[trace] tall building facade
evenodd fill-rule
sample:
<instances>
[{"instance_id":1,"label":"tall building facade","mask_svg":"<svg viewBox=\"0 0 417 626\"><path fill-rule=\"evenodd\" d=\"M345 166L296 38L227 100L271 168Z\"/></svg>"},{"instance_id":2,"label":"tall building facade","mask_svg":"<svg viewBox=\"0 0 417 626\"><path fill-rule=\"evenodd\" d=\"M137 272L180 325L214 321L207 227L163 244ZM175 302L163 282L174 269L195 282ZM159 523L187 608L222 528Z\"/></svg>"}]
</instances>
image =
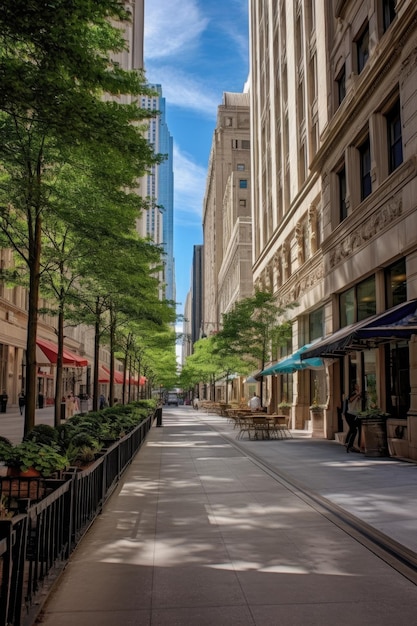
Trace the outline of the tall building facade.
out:
<instances>
[{"instance_id":1,"label":"tall building facade","mask_svg":"<svg viewBox=\"0 0 417 626\"><path fill-rule=\"evenodd\" d=\"M201 338L202 334L203 288L203 261L204 251L202 245L195 245L193 249L192 272L192 287L191 294L192 300L191 307L191 343L192 345Z\"/></svg>"},{"instance_id":2,"label":"tall building facade","mask_svg":"<svg viewBox=\"0 0 417 626\"><path fill-rule=\"evenodd\" d=\"M204 287L202 333L207 335L219 329L221 321L221 315L229 310L233 302L251 294L252 290L251 253L251 241L250 148L250 126L249 93L227 93L223 93L223 102L218 108L217 121L211 148L203 210L204 270Z\"/></svg>"},{"instance_id":3,"label":"tall building facade","mask_svg":"<svg viewBox=\"0 0 417 626\"><path fill-rule=\"evenodd\" d=\"M161 296L170 300L175 301L175 273L173 247L174 243L173 226L173 187L174 183L173 170L173 141L166 122L166 104L165 99L162 95L162 87L158 85L149 85L156 94L151 96L145 95L141 97L141 107L159 113L149 120L146 133L148 142L154 147L155 153L164 154L166 157L162 163L152 166L149 171L142 179L140 183L140 193L149 201L149 207L138 220L138 231L141 236L151 238L154 243L162 248L164 255L163 259L164 271L160 278L163 286Z\"/></svg>"},{"instance_id":4,"label":"tall building facade","mask_svg":"<svg viewBox=\"0 0 417 626\"><path fill-rule=\"evenodd\" d=\"M317 0L270 2L250 1L251 74L252 195L254 227L253 268L255 285L271 290L281 305L298 304L288 314L293 323L293 350L317 340L305 355L324 357L326 366L322 371L305 370L285 376L267 377L273 401L282 399L284 390L293 406L293 425L300 426L309 418L309 406L316 394L324 408L323 421L317 426L320 433L332 439L344 427L340 415L343 398L356 382L362 390L362 409L376 406L393 416L387 421L391 453L417 460L417 328L411 314L417 294L417 120L415 113L417 106L417 4L411 0L331 0L327 3ZM386 335L365 328L369 320L390 325Z\"/></svg>"}]
</instances>

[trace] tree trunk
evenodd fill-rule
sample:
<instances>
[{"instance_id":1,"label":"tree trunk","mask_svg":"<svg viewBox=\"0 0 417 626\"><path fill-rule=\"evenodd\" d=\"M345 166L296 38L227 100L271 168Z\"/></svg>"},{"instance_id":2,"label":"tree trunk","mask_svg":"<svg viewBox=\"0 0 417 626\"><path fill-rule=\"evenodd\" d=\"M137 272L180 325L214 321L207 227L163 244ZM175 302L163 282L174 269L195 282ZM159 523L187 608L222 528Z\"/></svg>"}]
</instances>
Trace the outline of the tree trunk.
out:
<instances>
[{"instance_id":1,"label":"tree trunk","mask_svg":"<svg viewBox=\"0 0 417 626\"><path fill-rule=\"evenodd\" d=\"M98 297L96 300L95 326L94 345L94 362L93 385L93 411L98 411L98 401L99 379L99 359L100 337L100 323L101 311Z\"/></svg>"},{"instance_id":2,"label":"tree trunk","mask_svg":"<svg viewBox=\"0 0 417 626\"><path fill-rule=\"evenodd\" d=\"M26 353L26 361L27 365L26 376L26 400L24 426L24 436L35 426L35 417L37 386L37 374L36 347L38 316L40 277L41 237L41 230L42 220L38 210L34 223L33 229L29 228L29 283L28 306L27 344Z\"/></svg>"},{"instance_id":3,"label":"tree trunk","mask_svg":"<svg viewBox=\"0 0 417 626\"><path fill-rule=\"evenodd\" d=\"M61 303L59 307L58 320L58 327L57 336L58 346L56 370L55 399L55 412L54 423L55 427L60 425L62 417L61 412L63 396L62 384L63 378L63 355L64 333L64 320L63 307Z\"/></svg>"},{"instance_id":4,"label":"tree trunk","mask_svg":"<svg viewBox=\"0 0 417 626\"><path fill-rule=\"evenodd\" d=\"M114 392L115 366L114 362L115 340L115 333L116 321L113 306L111 306L110 309L110 365L110 371L109 394L109 406L113 406L114 402Z\"/></svg>"}]
</instances>

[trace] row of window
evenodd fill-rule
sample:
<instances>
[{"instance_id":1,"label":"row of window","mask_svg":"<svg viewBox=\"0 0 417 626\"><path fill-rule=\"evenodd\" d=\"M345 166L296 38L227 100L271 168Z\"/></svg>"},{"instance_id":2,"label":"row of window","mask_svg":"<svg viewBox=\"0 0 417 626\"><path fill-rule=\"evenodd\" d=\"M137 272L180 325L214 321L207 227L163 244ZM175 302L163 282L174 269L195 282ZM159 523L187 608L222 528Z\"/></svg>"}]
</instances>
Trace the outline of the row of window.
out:
<instances>
[{"instance_id":1,"label":"row of window","mask_svg":"<svg viewBox=\"0 0 417 626\"><path fill-rule=\"evenodd\" d=\"M340 326L343 327L354 322L362 320L377 313L376 280L375 274L373 275L340 294L339 298ZM385 300L386 308L390 308L407 300L406 268L405 259L401 259L387 268L384 273L385 293Z\"/></svg>"},{"instance_id":2,"label":"row of window","mask_svg":"<svg viewBox=\"0 0 417 626\"><path fill-rule=\"evenodd\" d=\"M402 132L401 121L400 102L398 97L392 105L383 115L385 121L388 170L389 175L403 162ZM368 133L360 144L356 147L359 158L359 169L360 201L362 201L372 193L371 159L372 151L372 147L369 135ZM348 193L347 178L347 173L345 163L337 171L338 182L339 202L339 218L342 222L348 215L347 197ZM378 155L379 160L382 155Z\"/></svg>"},{"instance_id":3,"label":"row of window","mask_svg":"<svg viewBox=\"0 0 417 626\"><path fill-rule=\"evenodd\" d=\"M370 54L370 40L369 25L367 21L362 27L354 40L355 54L354 58L356 65L355 69L358 75L362 72L366 65ZM396 0L380 0L380 7L382 19L382 30L384 34L387 31L396 17ZM346 95L346 68L344 64L336 77L338 105L342 103Z\"/></svg>"},{"instance_id":4,"label":"row of window","mask_svg":"<svg viewBox=\"0 0 417 626\"><path fill-rule=\"evenodd\" d=\"M377 313L376 276L373 275L339 294L339 327L342 328L356 322L361 321ZM407 286L406 263L404 257L384 270L385 302L385 308L388 309L407 301ZM324 336L324 308L322 307L309 314L308 318L308 332L309 342Z\"/></svg>"}]
</instances>

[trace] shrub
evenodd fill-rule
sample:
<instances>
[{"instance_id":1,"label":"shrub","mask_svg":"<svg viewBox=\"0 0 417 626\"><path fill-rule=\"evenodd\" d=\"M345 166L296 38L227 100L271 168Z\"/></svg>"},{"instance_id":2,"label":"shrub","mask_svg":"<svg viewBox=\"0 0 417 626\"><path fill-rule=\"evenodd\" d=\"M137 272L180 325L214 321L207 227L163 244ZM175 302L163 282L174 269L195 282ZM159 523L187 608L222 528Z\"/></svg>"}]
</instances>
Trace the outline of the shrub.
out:
<instances>
[{"instance_id":1,"label":"shrub","mask_svg":"<svg viewBox=\"0 0 417 626\"><path fill-rule=\"evenodd\" d=\"M27 433L22 441L32 441L41 444L51 445L58 442L58 433L57 429L49 425L45 424L38 424L33 427L32 430Z\"/></svg>"}]
</instances>

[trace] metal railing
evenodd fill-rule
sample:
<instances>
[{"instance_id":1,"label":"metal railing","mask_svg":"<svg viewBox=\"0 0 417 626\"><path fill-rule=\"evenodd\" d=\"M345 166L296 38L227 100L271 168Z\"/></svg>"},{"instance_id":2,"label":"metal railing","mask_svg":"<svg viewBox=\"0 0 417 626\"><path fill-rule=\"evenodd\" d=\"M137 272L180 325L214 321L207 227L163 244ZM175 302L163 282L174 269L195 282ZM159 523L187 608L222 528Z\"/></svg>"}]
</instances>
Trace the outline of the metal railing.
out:
<instances>
[{"instance_id":1,"label":"metal railing","mask_svg":"<svg viewBox=\"0 0 417 626\"><path fill-rule=\"evenodd\" d=\"M143 443L156 415L151 415L142 421L135 429L103 451L101 455L88 469L66 473L61 480L25 479L0 479L0 489L6 498L17 497L19 513L9 519L0 519L0 626L32 626L45 601L54 581L63 569L72 551L101 511L104 504L118 483L119 479ZM31 504L32 499L43 498L35 504ZM26 481L26 485L20 484L19 480Z\"/></svg>"}]
</instances>

